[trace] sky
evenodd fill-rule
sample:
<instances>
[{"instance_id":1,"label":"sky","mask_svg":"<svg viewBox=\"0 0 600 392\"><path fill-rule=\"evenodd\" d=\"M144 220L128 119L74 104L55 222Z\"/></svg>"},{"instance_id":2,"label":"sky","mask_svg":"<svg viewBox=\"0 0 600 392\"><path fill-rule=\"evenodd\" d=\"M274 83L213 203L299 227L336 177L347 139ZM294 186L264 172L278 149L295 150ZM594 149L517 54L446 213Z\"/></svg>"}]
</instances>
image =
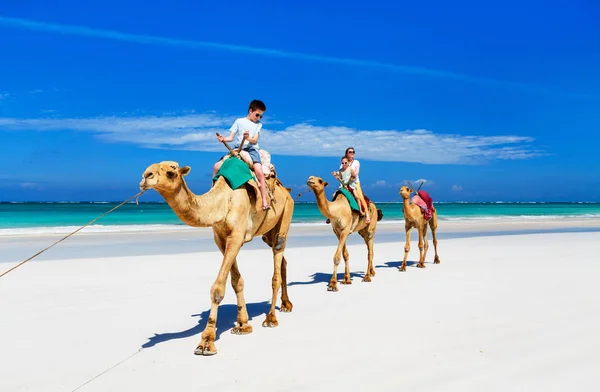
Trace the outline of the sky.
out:
<instances>
[{"instance_id":1,"label":"sky","mask_svg":"<svg viewBox=\"0 0 600 392\"><path fill-rule=\"evenodd\" d=\"M138 192L138 185L146 166L168 159L193 168L185 180L198 195L209 190L213 165L227 150L215 138L215 131L226 135L236 118L245 116L249 101L260 98L267 106L259 145L270 152L280 180L297 195L305 190L308 176L319 176L329 182L328 192L332 194L337 182L332 176L346 148L352 146L361 165L360 178L364 193L376 201L393 201L406 181L423 185L435 201L600 201L600 110L600 6L589 1L506 1L486 4L480 1L389 2L307 1L300 2L260 1L205 2L174 0L66 1L25 0L4 3L0 9L0 201L122 201ZM141 201L162 201L157 192L145 192ZM306 191L299 201L314 201L314 195Z\"/></svg>"}]
</instances>

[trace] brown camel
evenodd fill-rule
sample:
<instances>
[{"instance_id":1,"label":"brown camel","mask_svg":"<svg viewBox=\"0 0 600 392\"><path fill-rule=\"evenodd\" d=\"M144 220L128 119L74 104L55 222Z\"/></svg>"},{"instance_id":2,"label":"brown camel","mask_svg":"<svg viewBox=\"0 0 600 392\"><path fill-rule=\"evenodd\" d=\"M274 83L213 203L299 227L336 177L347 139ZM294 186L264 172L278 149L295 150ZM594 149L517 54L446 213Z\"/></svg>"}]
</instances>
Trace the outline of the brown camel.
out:
<instances>
[{"instance_id":1,"label":"brown camel","mask_svg":"<svg viewBox=\"0 0 600 392\"><path fill-rule=\"evenodd\" d=\"M351 284L349 264L349 253L346 246L346 240L350 234L357 231L365 241L368 249L368 263L363 282L370 282L375 273L373 265L373 244L377 221L381 220L382 216L381 210L377 209L374 203L369 203L369 213L371 217L377 216L377 219L371 219L370 223L366 224L366 216L361 216L357 211L352 211L348 200L339 193L333 202L327 200L324 189L329 184L318 177L310 176L308 179L307 184L315 194L319 210L324 216L330 220L333 230L339 241L333 260L334 264L333 274L328 286L328 291L338 291L337 282L337 270L341 260L342 254L345 262L345 269L344 278L341 284Z\"/></svg>"},{"instance_id":2,"label":"brown camel","mask_svg":"<svg viewBox=\"0 0 600 392\"><path fill-rule=\"evenodd\" d=\"M417 228L418 232L418 245L420 253L419 261L417 265L418 268L425 268L425 260L428 248L427 233L427 224L431 229L435 253L434 264L439 264L440 261L437 250L437 239L436 235L437 225L437 211L434 209L432 213L432 217L427 221L424 216L424 214L419 206L410 202L410 197L413 190L406 186L402 186L399 192L403 199L403 212L405 220L406 243L404 249L404 256L402 266L398 269L401 271L406 271L406 263L408 254L410 250L410 237L412 228Z\"/></svg>"},{"instance_id":3,"label":"brown camel","mask_svg":"<svg viewBox=\"0 0 600 392\"><path fill-rule=\"evenodd\" d=\"M294 202L288 191L275 176L266 180L272 195L271 209L263 212L261 199L258 193L258 188L254 181L250 181L234 191L223 177L219 177L213 186L206 194L194 195L187 186L183 177L191 171L189 166L179 167L178 162L164 161L149 166L144 172L140 186L142 190L155 189L166 201L181 221L190 226L197 227L212 227L216 244L224 256L216 280L210 289L211 307L206 327L202 333L200 342L195 351L196 355L212 355L217 353L215 345L217 316L219 304L224 299L226 282L231 271L231 283L236 294L238 310L236 326L232 329L232 333L247 334L252 332L243 292L244 282L239 269L236 258L243 244L249 242L256 236L260 236L273 249L274 271L272 282L272 298L271 307L262 327L276 327L278 323L275 313L278 290L282 287L280 312L292 312L292 306L287 293L286 270L287 263L283 255L294 206Z\"/></svg>"}]
</instances>

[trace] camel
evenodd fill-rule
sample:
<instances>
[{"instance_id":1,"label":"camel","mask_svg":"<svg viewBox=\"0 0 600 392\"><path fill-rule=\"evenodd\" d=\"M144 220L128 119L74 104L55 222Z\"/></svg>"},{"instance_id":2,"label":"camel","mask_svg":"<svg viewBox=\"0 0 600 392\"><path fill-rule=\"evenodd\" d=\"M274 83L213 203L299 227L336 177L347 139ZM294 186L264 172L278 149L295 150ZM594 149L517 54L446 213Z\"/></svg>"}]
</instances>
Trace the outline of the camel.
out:
<instances>
[{"instance_id":1,"label":"camel","mask_svg":"<svg viewBox=\"0 0 600 392\"><path fill-rule=\"evenodd\" d=\"M436 235L437 225L437 212L434 208L432 215L429 221L425 219L424 214L419 206L410 202L410 198L411 194L414 190L406 186L402 186L399 192L403 199L403 212L405 220L406 243L404 249L404 256L402 264L399 268L400 271L406 271L406 267L407 257L410 250L410 237L412 228L417 228L418 232L418 245L420 253L419 261L417 265L418 268L426 268L424 263L429 245L427 239L427 225L431 228L435 253L434 264L439 264L440 261L437 250L437 239Z\"/></svg>"},{"instance_id":2,"label":"camel","mask_svg":"<svg viewBox=\"0 0 600 392\"><path fill-rule=\"evenodd\" d=\"M216 244L223 255L222 263L216 279L210 290L211 308L206 327L202 333L200 342L194 352L198 355L213 355L217 353L215 344L218 307L224 297L227 278L231 272L231 283L237 298L237 322L231 333L248 334L252 332L244 296L244 281L241 275L236 258L243 244L249 242L256 236L262 236L263 241L273 250L274 271L272 279L272 300L270 310L263 323L263 327L276 327L278 323L275 313L278 290L282 287L280 312L291 312L293 306L288 297L286 275L287 262L283 254L294 207L294 202L289 192L274 175L266 180L271 193L271 209L263 212L257 184L252 179L233 191L224 177L220 176L206 194L196 195L190 191L183 177L191 171L190 166L179 167L178 162L164 161L149 166L144 172L140 186L141 190L154 189L162 196L182 222L192 227L212 227Z\"/></svg>"},{"instance_id":3,"label":"camel","mask_svg":"<svg viewBox=\"0 0 600 392\"><path fill-rule=\"evenodd\" d=\"M307 184L315 194L318 207L322 215L330 219L333 230L339 241L333 260L334 264L333 274L328 286L328 291L338 291L337 282L337 270L341 260L342 254L345 262L345 269L344 278L341 284L351 284L349 264L349 253L346 246L346 240L350 234L357 231L365 241L368 249L368 263L363 282L371 282L371 277L376 275L373 265L373 244L377 221L381 220L383 215L376 207L374 203L369 203L369 213L371 217L377 216L377 219L371 219L370 223L366 224L366 215L362 216L356 211L353 212L348 201L344 196L340 194L331 202L327 200L324 189L329 184L318 177L310 176L308 179Z\"/></svg>"}]
</instances>

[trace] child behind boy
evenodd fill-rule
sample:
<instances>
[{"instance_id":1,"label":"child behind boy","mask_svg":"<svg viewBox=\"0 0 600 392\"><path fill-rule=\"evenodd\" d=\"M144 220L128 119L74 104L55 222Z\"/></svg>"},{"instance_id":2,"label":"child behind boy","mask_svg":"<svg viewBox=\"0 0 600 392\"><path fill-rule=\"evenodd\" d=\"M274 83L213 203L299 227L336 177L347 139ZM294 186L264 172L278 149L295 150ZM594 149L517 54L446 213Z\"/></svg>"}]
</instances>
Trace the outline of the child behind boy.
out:
<instances>
[{"instance_id":1,"label":"child behind boy","mask_svg":"<svg viewBox=\"0 0 600 392\"><path fill-rule=\"evenodd\" d=\"M267 200L265 180L260 157L258 141L262 125L260 120L266 110L266 106L261 100L254 100L250 102L247 116L236 120L230 129L231 133L227 138L220 135L216 138L221 142L230 142L235 140L235 145L231 148L235 150L244 142L242 149L248 152L252 160L253 164L254 172L259 183L262 199L262 209L265 211L271 209ZM218 172L219 163L216 163L213 170L213 177Z\"/></svg>"}]
</instances>

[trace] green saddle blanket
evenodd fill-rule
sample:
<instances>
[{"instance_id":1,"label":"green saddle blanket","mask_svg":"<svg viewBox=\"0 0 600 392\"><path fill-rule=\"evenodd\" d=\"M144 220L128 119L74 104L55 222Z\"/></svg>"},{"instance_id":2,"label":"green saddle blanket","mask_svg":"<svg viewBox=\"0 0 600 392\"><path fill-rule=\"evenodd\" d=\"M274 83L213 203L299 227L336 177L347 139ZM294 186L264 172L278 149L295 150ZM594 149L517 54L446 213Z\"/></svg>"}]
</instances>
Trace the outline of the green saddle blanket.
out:
<instances>
[{"instance_id":1,"label":"green saddle blanket","mask_svg":"<svg viewBox=\"0 0 600 392\"><path fill-rule=\"evenodd\" d=\"M213 181L216 181L219 177L223 176L233 190L237 189L242 186L254 177L247 164L240 159L233 157L224 160L217 174L213 177Z\"/></svg>"},{"instance_id":2,"label":"green saddle blanket","mask_svg":"<svg viewBox=\"0 0 600 392\"><path fill-rule=\"evenodd\" d=\"M334 194L332 198L332 202L336 198L339 193L341 193L346 197L349 202L351 209L355 211L360 212L360 209L358 204L354 196L346 189L338 189Z\"/></svg>"}]
</instances>

